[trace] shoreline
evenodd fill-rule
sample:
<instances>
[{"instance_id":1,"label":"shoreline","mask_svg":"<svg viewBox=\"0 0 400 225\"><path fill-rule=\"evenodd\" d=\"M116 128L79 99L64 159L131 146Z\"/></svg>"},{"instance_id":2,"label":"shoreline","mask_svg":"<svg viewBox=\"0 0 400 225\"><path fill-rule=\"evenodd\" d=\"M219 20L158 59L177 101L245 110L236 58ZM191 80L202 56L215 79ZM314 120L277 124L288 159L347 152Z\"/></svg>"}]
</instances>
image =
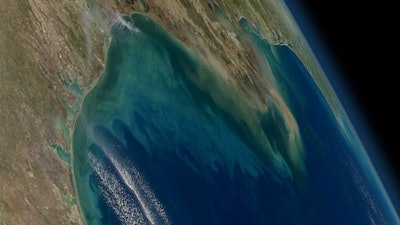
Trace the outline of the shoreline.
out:
<instances>
[{"instance_id":1,"label":"shoreline","mask_svg":"<svg viewBox=\"0 0 400 225\"><path fill-rule=\"evenodd\" d=\"M108 56L108 52L112 41L111 28L111 27L117 22L113 21L108 29L108 31L103 35L109 35L107 42L107 46L106 50L103 55L104 59L104 68L100 71L100 75L93 81L92 85L89 89L85 90L83 94L82 93L81 101L77 104L79 104L78 110L72 121L68 128L73 130L70 130L70 136L71 144L70 142L71 152L71 156L70 173L72 181L72 184L74 192L77 202L78 211L84 225L87 225L87 221L84 215L83 209L82 209L79 195L75 176L74 157L74 149L73 145L74 141L74 134L76 122L79 117L81 114L83 106L83 103L87 96L97 85L100 80L103 76L106 70L106 64Z\"/></svg>"},{"instance_id":2,"label":"shoreline","mask_svg":"<svg viewBox=\"0 0 400 225\"><path fill-rule=\"evenodd\" d=\"M105 37L107 37L107 44L103 43L103 46L106 45L105 51L103 51L104 63L104 68L100 71L100 75L93 82L90 88L84 91L82 95L80 100L78 109L71 123L68 127L70 135L71 156L70 173L72 181L72 185L77 202L78 211L84 225L87 225L87 221L81 206L80 197L78 191L75 175L74 154L74 135L75 127L77 120L81 114L84 102L88 94L97 86L99 82L103 77L106 70L106 66L108 58L108 54L111 44L113 38L111 33L111 29L118 21L114 18L119 16L122 17L127 16L129 17L135 14L138 14L151 17L152 16L140 12L134 11L128 14L122 13L116 11L113 19L110 20L111 22L107 32L104 33Z\"/></svg>"}]
</instances>

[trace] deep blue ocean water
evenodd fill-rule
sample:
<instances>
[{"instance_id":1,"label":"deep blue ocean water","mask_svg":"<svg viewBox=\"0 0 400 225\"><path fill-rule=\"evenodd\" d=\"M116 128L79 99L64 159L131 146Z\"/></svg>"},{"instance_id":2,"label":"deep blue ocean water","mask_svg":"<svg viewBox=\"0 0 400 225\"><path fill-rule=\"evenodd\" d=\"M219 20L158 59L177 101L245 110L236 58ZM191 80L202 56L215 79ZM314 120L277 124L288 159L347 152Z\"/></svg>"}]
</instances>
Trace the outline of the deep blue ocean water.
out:
<instances>
[{"instance_id":1,"label":"deep blue ocean water","mask_svg":"<svg viewBox=\"0 0 400 225\"><path fill-rule=\"evenodd\" d=\"M221 84L213 70L192 50L188 49L174 39L159 25L148 17L138 14L123 18L129 26L115 24L111 31L113 39L108 52L106 70L96 86L84 99L82 111L75 125L73 141L74 154L73 163L78 194L81 207L87 224L322 224L396 224L395 215L391 214L378 186L367 168L357 161L354 146L346 140L326 102L309 74L293 52L286 46L273 46L259 36L245 20L241 20L243 35L247 35L271 68L278 90L297 123L305 156L299 159L304 161L305 171L300 170L284 151L287 147L284 118L275 104L271 104L270 113L257 113L260 128L283 157L275 158L270 154L264 154L249 130L248 125L239 119L234 106L231 112L215 99L230 100L229 104L236 105L235 88ZM274 162L279 159L285 162Z\"/></svg>"}]
</instances>

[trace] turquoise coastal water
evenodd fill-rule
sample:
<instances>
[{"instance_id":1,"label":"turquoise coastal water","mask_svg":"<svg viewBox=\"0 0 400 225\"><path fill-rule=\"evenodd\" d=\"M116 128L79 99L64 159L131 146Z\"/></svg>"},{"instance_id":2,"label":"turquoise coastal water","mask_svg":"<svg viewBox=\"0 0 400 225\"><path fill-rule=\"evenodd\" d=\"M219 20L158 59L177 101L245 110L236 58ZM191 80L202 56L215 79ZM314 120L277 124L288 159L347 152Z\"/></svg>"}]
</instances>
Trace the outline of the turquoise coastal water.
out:
<instances>
[{"instance_id":1,"label":"turquoise coastal water","mask_svg":"<svg viewBox=\"0 0 400 225\"><path fill-rule=\"evenodd\" d=\"M96 86L84 99L81 113L76 122L73 137L73 165L80 205L87 224L367 224L373 221L394 224L392 215L388 215L379 190L375 190L374 181L365 180L365 172L350 153L353 147L344 141L334 118L306 70L290 49L285 46L272 46L260 37L244 19L240 21L243 28L241 35L248 37L256 48L259 60L264 60L262 65L269 88L265 93L266 108L261 107L256 100L246 97L231 84L222 78L220 72L194 51L186 48L172 37L159 25L148 17L134 13L113 26L111 32L113 38L108 52L106 70ZM372 188L367 196L360 191L361 184Z\"/></svg>"}]
</instances>

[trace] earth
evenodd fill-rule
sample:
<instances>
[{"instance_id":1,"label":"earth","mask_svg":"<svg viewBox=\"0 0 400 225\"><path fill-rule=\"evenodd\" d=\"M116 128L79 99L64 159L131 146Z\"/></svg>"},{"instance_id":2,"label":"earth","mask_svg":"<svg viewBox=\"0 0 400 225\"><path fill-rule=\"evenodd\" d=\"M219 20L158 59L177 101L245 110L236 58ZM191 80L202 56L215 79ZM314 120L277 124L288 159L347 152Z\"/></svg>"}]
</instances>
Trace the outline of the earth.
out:
<instances>
[{"instance_id":1,"label":"earth","mask_svg":"<svg viewBox=\"0 0 400 225\"><path fill-rule=\"evenodd\" d=\"M213 1L157 0L118 1L99 0L67 2L37 0L6 4L0 3L0 21L11 21L0 25L0 93L1 97L0 160L0 198L0 224L323 224L400 224L397 212L359 137L321 67L283 0L253 1L217 0Z\"/></svg>"}]
</instances>

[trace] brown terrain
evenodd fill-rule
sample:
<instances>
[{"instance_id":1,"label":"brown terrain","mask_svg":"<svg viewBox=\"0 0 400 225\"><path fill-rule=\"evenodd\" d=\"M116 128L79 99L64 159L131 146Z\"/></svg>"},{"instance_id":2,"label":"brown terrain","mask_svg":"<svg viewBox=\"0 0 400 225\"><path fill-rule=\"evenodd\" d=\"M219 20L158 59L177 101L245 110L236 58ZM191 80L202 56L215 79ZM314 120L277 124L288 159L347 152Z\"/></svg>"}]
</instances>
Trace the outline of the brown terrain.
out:
<instances>
[{"instance_id":1,"label":"brown terrain","mask_svg":"<svg viewBox=\"0 0 400 225\"><path fill-rule=\"evenodd\" d=\"M239 26L238 21L241 17L247 18L272 43L287 43L298 55L320 85L324 85L324 77L304 39L280 0L251 0L247 1L227 0L107 0L16 0L18 1L0 1L0 224L83 224L73 186L73 177L70 159L72 130L83 96L92 88L104 69L105 53L109 40L108 32L117 12L124 14L140 12L150 16L163 25L170 33L187 46L197 51L217 67L225 67L225 79L245 93L260 95L265 88L260 80L260 68L256 67L257 56L248 43L238 37ZM79 86L77 91L75 84Z\"/></svg>"}]
</instances>

